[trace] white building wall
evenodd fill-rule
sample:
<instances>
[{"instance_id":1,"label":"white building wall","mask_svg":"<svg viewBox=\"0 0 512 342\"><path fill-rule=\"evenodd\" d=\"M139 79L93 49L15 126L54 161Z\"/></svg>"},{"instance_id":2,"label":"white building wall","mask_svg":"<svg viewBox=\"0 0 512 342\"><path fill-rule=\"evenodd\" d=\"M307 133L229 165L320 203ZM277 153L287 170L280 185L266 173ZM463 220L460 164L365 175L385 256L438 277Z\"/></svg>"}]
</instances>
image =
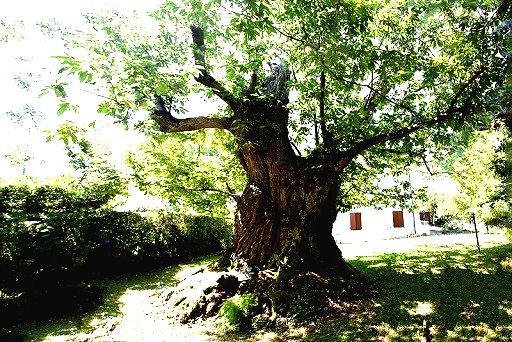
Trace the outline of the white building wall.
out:
<instances>
[{"instance_id":1,"label":"white building wall","mask_svg":"<svg viewBox=\"0 0 512 342\"><path fill-rule=\"evenodd\" d=\"M349 212L339 213L333 228L333 235L336 240L341 242L362 241L396 238L401 237L405 237L414 233L412 212L396 208L375 209L375 208L366 207L355 209ZM420 221L419 212L414 214L416 225L416 234L423 234L430 235L430 224ZM350 212L361 212L361 230L350 230ZM392 212L396 210L403 210L404 228L397 228L393 227L393 216Z\"/></svg>"}]
</instances>

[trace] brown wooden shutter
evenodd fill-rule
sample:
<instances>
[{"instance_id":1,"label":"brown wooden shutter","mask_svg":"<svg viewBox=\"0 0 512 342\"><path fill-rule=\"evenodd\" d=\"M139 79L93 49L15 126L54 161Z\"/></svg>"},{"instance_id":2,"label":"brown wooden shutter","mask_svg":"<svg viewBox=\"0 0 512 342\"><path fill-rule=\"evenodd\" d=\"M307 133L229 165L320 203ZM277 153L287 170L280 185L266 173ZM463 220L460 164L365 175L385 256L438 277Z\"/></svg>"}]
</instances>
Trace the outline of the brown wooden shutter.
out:
<instances>
[{"instance_id":1,"label":"brown wooden shutter","mask_svg":"<svg viewBox=\"0 0 512 342\"><path fill-rule=\"evenodd\" d=\"M353 230L360 230L362 229L361 214L360 212L353 212L355 213L350 213L350 229Z\"/></svg>"},{"instance_id":2,"label":"brown wooden shutter","mask_svg":"<svg viewBox=\"0 0 512 342\"><path fill-rule=\"evenodd\" d=\"M395 228L399 228L404 227L403 211L393 211L393 225Z\"/></svg>"},{"instance_id":3,"label":"brown wooden shutter","mask_svg":"<svg viewBox=\"0 0 512 342\"><path fill-rule=\"evenodd\" d=\"M426 216L426 212L424 211L420 211L419 215L420 217L420 221L426 221L425 216Z\"/></svg>"},{"instance_id":4,"label":"brown wooden shutter","mask_svg":"<svg viewBox=\"0 0 512 342\"><path fill-rule=\"evenodd\" d=\"M432 220L432 216L430 212L426 211L421 211L420 214L420 220L422 221L426 221L431 222Z\"/></svg>"}]
</instances>

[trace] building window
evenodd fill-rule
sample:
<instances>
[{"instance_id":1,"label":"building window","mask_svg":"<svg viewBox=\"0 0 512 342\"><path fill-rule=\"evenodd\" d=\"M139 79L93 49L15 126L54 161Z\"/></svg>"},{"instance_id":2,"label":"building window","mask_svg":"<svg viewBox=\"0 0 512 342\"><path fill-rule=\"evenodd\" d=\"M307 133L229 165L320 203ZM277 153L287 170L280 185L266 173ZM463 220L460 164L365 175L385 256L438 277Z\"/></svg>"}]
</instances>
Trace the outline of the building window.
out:
<instances>
[{"instance_id":1,"label":"building window","mask_svg":"<svg viewBox=\"0 0 512 342\"><path fill-rule=\"evenodd\" d=\"M401 228L404 227L403 211L393 211L393 227L397 228Z\"/></svg>"},{"instance_id":2,"label":"building window","mask_svg":"<svg viewBox=\"0 0 512 342\"><path fill-rule=\"evenodd\" d=\"M350 229L353 230L361 230L362 228L361 217L361 213L359 212L352 212L354 213L350 213Z\"/></svg>"},{"instance_id":3,"label":"building window","mask_svg":"<svg viewBox=\"0 0 512 342\"><path fill-rule=\"evenodd\" d=\"M426 221L430 223L432 222L432 214L430 212L426 211L421 211L420 214L420 221Z\"/></svg>"}]
</instances>

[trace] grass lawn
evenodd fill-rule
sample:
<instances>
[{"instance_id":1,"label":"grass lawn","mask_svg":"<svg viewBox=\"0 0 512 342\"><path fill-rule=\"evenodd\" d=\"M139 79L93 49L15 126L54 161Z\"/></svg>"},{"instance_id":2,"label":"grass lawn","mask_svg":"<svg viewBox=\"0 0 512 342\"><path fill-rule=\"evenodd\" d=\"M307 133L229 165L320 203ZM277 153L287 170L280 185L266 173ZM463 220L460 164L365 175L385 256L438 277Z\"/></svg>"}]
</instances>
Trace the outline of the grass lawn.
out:
<instances>
[{"instance_id":1,"label":"grass lawn","mask_svg":"<svg viewBox=\"0 0 512 342\"><path fill-rule=\"evenodd\" d=\"M432 340L463 341L512 341L512 244L496 246L490 243L482 247L482 253L478 255L473 246L459 244L447 246L424 247L406 254L387 254L351 259L351 263L368 277L375 284L376 296L372 302L361 306L349 317L335 318L297 329L261 331L241 334L231 333L224 335L219 330L210 336L212 326L195 334L190 327L184 330L180 336L187 340L196 341L211 339L271 340L278 341L297 339L313 341L420 341L423 321L430 320ZM177 282L177 273L211 262L211 257L192 264L167 268L146 274L107 280L97 284L104 293L104 301L95 311L81 316L57 321L20 326L16 329L31 340L46 340L92 339L104 340L121 339L136 340L141 336L156 338L161 333L160 340L168 340L173 329L166 321L164 294ZM148 320L152 325L141 325L141 320Z\"/></svg>"},{"instance_id":2,"label":"grass lawn","mask_svg":"<svg viewBox=\"0 0 512 342\"><path fill-rule=\"evenodd\" d=\"M307 339L311 341L421 341L423 320L430 320L432 340L449 341L512 341L512 244L499 246L484 248L479 256L476 252L474 246L456 245L420 249L406 254L386 254L369 257L362 257L351 260L352 264L366 275L376 285L377 295L374 301L352 317L346 317L326 321L310 331Z\"/></svg>"}]
</instances>

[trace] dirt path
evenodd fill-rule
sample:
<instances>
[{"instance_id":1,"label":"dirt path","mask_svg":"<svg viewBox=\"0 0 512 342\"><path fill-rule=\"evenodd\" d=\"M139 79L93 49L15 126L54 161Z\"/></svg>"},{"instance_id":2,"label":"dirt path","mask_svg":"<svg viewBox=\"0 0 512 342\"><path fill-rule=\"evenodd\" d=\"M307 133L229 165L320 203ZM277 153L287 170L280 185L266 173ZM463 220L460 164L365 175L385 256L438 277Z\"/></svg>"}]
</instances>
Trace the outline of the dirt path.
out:
<instances>
[{"instance_id":1,"label":"dirt path","mask_svg":"<svg viewBox=\"0 0 512 342\"><path fill-rule=\"evenodd\" d=\"M200 326L176 325L169 320L166 308L167 304L165 300L165 291L159 290L127 290L121 298L122 306L121 311L123 316L115 318L105 326L95 331L93 334L96 340L107 341L209 341L213 339L208 336L208 328Z\"/></svg>"},{"instance_id":2,"label":"dirt path","mask_svg":"<svg viewBox=\"0 0 512 342\"><path fill-rule=\"evenodd\" d=\"M60 333L45 336L44 341L163 341L195 341L199 342L217 340L211 335L216 328L207 324L186 325L174 324L169 318L169 306L166 299L174 284L184 279L189 275L196 272L209 262L202 262L191 266L182 266L178 272L166 271L152 277L142 277L138 284L133 283L126 287L114 290L105 304L89 316L87 327L62 329ZM111 309L112 305L117 306L114 315Z\"/></svg>"}]
</instances>

